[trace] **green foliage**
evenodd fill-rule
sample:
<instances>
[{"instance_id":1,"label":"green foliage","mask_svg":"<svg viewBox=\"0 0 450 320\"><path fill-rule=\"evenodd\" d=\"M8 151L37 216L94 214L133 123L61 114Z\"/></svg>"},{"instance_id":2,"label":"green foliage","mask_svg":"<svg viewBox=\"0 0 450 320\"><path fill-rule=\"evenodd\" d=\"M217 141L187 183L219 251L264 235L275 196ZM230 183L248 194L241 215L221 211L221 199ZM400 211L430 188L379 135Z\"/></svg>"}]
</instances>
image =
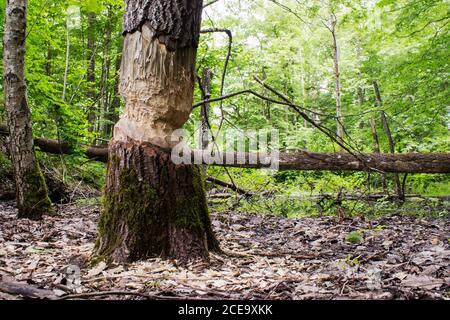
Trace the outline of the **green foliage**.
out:
<instances>
[{"instance_id":1,"label":"green foliage","mask_svg":"<svg viewBox=\"0 0 450 320\"><path fill-rule=\"evenodd\" d=\"M363 240L361 233L356 231L354 231L347 234L346 239L347 242L354 244L358 244L362 242Z\"/></svg>"},{"instance_id":2,"label":"green foliage","mask_svg":"<svg viewBox=\"0 0 450 320\"><path fill-rule=\"evenodd\" d=\"M232 53L225 80L224 95L248 88L273 99L279 99L252 80L257 76L304 109L309 116L332 133L336 132L335 109L335 81L332 56L332 36L327 27L332 12L337 17L337 37L340 49L343 121L347 133L346 140L355 152L373 152L374 144L369 124L370 119L375 119L382 152L388 152L388 140L383 131L371 83L376 79L380 86L384 109L388 117L397 152L450 152L449 65L448 60L450 44L448 2L443 0L314 1L280 0L284 7L277 5L272 1L256 0L249 1L227 0L208 7L204 15L202 28L229 28L233 34ZM64 156L64 165L58 156L39 155L72 181L81 180L101 189L104 183L105 165L84 159L82 145L103 144L111 137L110 126L117 117L123 104L118 97L116 60L120 62L121 46L121 17L123 10L123 0L36 0L29 2L26 66L29 101L33 116L34 136L68 141L78 153L74 156ZM278 197L264 195L250 200L231 198L218 209L227 208L239 201L236 210L273 213L291 216L335 214L340 205L349 215L405 212L423 214L431 211L417 206L418 200L407 202L402 209L384 199L370 203L344 201L340 204L330 198L318 203L305 197L339 192L364 194L383 191L379 174L287 171L279 172L233 169L229 173L238 187L257 193L270 192ZM219 103L211 103L210 121L213 132L233 129L238 133L246 129L280 130L280 150L301 149L316 152L336 152L336 144L287 107L261 100L251 95L240 95ZM205 67L212 71L212 97L219 97L228 41L224 33L202 34L197 57L198 76ZM406 193L440 196L450 195L450 175L413 174L406 178ZM88 56L88 15L93 12L96 16L94 27L95 48L93 56ZM194 123L201 118L198 107L185 127L193 137L197 133ZM222 168L208 168L209 174L230 182L228 174ZM95 61L95 82L87 81L87 71L91 60ZM67 48L69 43L69 59L65 100L63 96ZM439 209L442 204L428 203L426 207L444 214L449 210ZM0 62L0 95L3 95L3 62ZM0 21L4 19L5 1L0 1ZM0 103L0 121L5 122L3 99ZM201 100L201 90L195 86L195 101ZM392 193L393 178L387 175L388 190ZM94 123L89 122L88 115L93 110L95 117ZM111 25L111 39L106 38L106 29ZM221 121L221 104L226 118ZM223 146L228 142L218 140L218 146ZM113 109L113 101L119 101L119 106ZM358 98L358 92L364 92L362 99ZM0 37L4 27L3 22L0 26Z\"/></svg>"}]
</instances>

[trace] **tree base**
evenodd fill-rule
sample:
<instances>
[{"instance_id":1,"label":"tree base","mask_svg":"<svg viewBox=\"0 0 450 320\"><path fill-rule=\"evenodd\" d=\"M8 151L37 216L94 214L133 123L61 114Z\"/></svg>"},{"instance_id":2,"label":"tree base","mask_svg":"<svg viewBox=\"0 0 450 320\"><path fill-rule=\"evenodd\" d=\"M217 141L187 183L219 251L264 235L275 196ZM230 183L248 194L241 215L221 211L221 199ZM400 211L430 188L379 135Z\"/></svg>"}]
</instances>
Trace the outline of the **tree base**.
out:
<instances>
[{"instance_id":1,"label":"tree base","mask_svg":"<svg viewBox=\"0 0 450 320\"><path fill-rule=\"evenodd\" d=\"M17 200L18 216L19 219L23 219L40 220L43 215L54 215L55 213L52 207L52 203L49 197L45 179L37 163L34 166L30 171L26 172L21 180L22 184L21 189L23 193L23 196ZM16 178L16 194L19 194L19 190Z\"/></svg>"},{"instance_id":2,"label":"tree base","mask_svg":"<svg viewBox=\"0 0 450 320\"><path fill-rule=\"evenodd\" d=\"M129 262L159 256L178 260L182 263L192 260L208 258L208 251L219 251L219 245L212 231L200 167L189 165L175 165L171 160L171 152L149 143L112 141L109 147L109 157L108 170L104 200L104 209L99 222L99 233L95 250L96 256L117 262Z\"/></svg>"}]
</instances>

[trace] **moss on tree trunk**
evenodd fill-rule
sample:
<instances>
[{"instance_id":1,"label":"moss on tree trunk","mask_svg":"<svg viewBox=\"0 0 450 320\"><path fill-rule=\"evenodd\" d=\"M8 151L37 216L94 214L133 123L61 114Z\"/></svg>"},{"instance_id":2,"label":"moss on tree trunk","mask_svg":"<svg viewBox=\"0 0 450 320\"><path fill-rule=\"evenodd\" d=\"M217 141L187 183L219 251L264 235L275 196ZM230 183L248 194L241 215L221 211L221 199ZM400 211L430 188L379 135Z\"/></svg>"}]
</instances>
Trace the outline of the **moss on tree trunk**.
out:
<instances>
[{"instance_id":1,"label":"moss on tree trunk","mask_svg":"<svg viewBox=\"0 0 450 320\"><path fill-rule=\"evenodd\" d=\"M175 165L170 158L170 151L148 143L136 142L116 142L109 146L109 161L103 211L99 223L99 234L95 251L99 257L118 262L128 262L158 256L176 259L182 263L195 259L207 259L209 250L216 251L220 248L212 232L201 172L199 166L185 165Z\"/></svg>"},{"instance_id":2,"label":"moss on tree trunk","mask_svg":"<svg viewBox=\"0 0 450 320\"><path fill-rule=\"evenodd\" d=\"M31 114L27 99L27 90L25 78L25 52L27 5L27 0L9 0L7 4L4 38L4 71L5 105L8 117L9 147L14 173L16 192L16 200L20 218L38 219L44 214L52 211L45 181L35 156L32 131Z\"/></svg>"},{"instance_id":3,"label":"moss on tree trunk","mask_svg":"<svg viewBox=\"0 0 450 320\"><path fill-rule=\"evenodd\" d=\"M17 204L18 208L18 218L39 219L45 214L53 216L54 212L51 207L51 201L48 195L48 189L43 175L37 162L35 162L34 168L24 174L24 184L21 189L27 190L23 193L24 201Z\"/></svg>"}]
</instances>

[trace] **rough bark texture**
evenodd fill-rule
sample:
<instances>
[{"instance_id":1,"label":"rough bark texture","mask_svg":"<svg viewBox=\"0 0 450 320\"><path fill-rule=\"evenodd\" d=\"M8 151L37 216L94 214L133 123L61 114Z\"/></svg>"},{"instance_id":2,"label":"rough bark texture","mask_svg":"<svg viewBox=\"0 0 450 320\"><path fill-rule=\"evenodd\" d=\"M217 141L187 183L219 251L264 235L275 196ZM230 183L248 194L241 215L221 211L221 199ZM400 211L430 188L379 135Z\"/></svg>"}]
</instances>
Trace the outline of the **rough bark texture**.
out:
<instances>
[{"instance_id":1,"label":"rough bark texture","mask_svg":"<svg viewBox=\"0 0 450 320\"><path fill-rule=\"evenodd\" d=\"M105 192L105 211L99 223L100 236L97 243L97 255L110 257L115 261L132 261L149 257L160 256L173 258L185 262L193 257L200 258L207 258L207 248L217 249L217 243L212 233L203 182L199 167L188 165L175 165L171 160L170 151L148 143L131 141L129 142L114 142L109 146L111 160L108 165L107 186Z\"/></svg>"},{"instance_id":2,"label":"rough bark texture","mask_svg":"<svg viewBox=\"0 0 450 320\"><path fill-rule=\"evenodd\" d=\"M142 25L146 24L152 30L153 36L170 51L174 51L178 48L182 48L189 47L196 48L198 45L200 29L201 15L203 0L197 0L183 1L177 0L125 0L125 12L123 22L123 30L124 34L131 33L141 30Z\"/></svg>"},{"instance_id":3,"label":"rough bark texture","mask_svg":"<svg viewBox=\"0 0 450 320\"><path fill-rule=\"evenodd\" d=\"M218 243L212 232L202 176L199 166L173 164L171 159L172 135L174 130L180 129L189 118L192 108L195 73L195 59L200 27L202 0L182 1L174 0L134 1L128 0L126 4L126 12L124 18L124 31L125 37L121 71L120 92L125 101L125 112L114 128L114 137L109 146L109 159L104 208L99 225L99 233L95 253L100 257L120 262L137 260L157 256L177 259L181 262L208 258L208 250L219 250Z\"/></svg>"},{"instance_id":4,"label":"rough bark texture","mask_svg":"<svg viewBox=\"0 0 450 320\"><path fill-rule=\"evenodd\" d=\"M5 103L8 116L8 124L10 135L10 151L13 163L16 186L16 199L20 218L27 218L38 219L45 213L50 211L51 204L44 179L35 157L32 133L31 114L28 105L25 78L25 50L26 16L27 0L9 0L7 4L6 21L4 40L4 67Z\"/></svg>"}]
</instances>

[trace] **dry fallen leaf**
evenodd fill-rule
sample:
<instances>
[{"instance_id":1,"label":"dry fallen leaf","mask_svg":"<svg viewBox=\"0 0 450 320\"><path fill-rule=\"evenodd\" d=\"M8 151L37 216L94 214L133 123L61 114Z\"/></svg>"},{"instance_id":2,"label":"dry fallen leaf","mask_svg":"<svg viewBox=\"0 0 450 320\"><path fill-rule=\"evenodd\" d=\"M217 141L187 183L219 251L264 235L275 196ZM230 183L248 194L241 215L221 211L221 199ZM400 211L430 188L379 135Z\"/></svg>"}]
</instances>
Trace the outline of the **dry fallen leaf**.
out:
<instances>
[{"instance_id":1,"label":"dry fallen leaf","mask_svg":"<svg viewBox=\"0 0 450 320\"><path fill-rule=\"evenodd\" d=\"M440 279L438 279L428 276L421 276L409 275L402 281L402 285L409 287L426 289L430 289L429 290L441 287L444 283L444 280Z\"/></svg>"},{"instance_id":2,"label":"dry fallen leaf","mask_svg":"<svg viewBox=\"0 0 450 320\"><path fill-rule=\"evenodd\" d=\"M95 267L90 270L86 276L88 278L90 278L98 275L104 271L107 267L107 265L104 261L100 261Z\"/></svg>"}]
</instances>

